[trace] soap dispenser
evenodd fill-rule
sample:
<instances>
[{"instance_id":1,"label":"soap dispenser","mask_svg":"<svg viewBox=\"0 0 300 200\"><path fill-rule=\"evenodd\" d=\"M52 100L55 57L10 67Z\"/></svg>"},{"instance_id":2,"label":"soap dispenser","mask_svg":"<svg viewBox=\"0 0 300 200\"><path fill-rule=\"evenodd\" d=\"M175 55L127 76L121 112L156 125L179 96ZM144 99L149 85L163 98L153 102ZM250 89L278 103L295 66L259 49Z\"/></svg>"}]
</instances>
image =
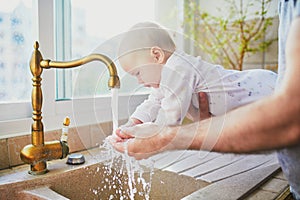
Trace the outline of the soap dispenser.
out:
<instances>
[{"instance_id":1,"label":"soap dispenser","mask_svg":"<svg viewBox=\"0 0 300 200\"><path fill-rule=\"evenodd\" d=\"M64 150L65 154L63 153L64 154L63 157L63 158L67 157L67 156L69 152L69 148L67 144L68 136L68 127L70 123L70 121L69 117L65 117L64 121L63 122L62 134L61 135L60 142L66 144L61 146L63 146Z\"/></svg>"},{"instance_id":2,"label":"soap dispenser","mask_svg":"<svg viewBox=\"0 0 300 200\"><path fill-rule=\"evenodd\" d=\"M69 155L67 160L67 164L74 165L82 164L85 163L85 157L81 154L77 153L75 154L71 154ZM64 120L63 125L62 132L60 140L61 142L65 142L66 144L68 137L68 132L70 121L69 117L66 117Z\"/></svg>"},{"instance_id":3,"label":"soap dispenser","mask_svg":"<svg viewBox=\"0 0 300 200\"><path fill-rule=\"evenodd\" d=\"M70 121L69 117L65 117L64 122L63 120L63 125L62 132L60 140L62 142L67 142L68 136L68 132Z\"/></svg>"}]
</instances>

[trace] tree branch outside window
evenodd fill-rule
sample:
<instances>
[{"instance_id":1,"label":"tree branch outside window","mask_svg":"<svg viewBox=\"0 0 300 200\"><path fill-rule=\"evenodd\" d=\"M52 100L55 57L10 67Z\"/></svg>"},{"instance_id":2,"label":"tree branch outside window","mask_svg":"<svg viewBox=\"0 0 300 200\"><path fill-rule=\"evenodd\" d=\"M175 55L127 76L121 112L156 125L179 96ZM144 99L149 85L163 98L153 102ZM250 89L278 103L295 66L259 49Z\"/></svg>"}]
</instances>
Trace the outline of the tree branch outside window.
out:
<instances>
[{"instance_id":1,"label":"tree branch outside window","mask_svg":"<svg viewBox=\"0 0 300 200\"><path fill-rule=\"evenodd\" d=\"M185 0L184 7L184 24L187 36L194 40L194 44L195 48L202 51L210 56L213 61L221 64L225 67L230 69L243 70L244 59L248 55L265 51L277 38L266 39L265 35L268 27L272 26L273 17L267 17L268 8L271 0L258 0L254 1L232 0L224 0L221 8L217 8L219 12L226 12L229 14L225 17L221 17L215 16L203 10L197 1L191 0Z\"/></svg>"}]
</instances>

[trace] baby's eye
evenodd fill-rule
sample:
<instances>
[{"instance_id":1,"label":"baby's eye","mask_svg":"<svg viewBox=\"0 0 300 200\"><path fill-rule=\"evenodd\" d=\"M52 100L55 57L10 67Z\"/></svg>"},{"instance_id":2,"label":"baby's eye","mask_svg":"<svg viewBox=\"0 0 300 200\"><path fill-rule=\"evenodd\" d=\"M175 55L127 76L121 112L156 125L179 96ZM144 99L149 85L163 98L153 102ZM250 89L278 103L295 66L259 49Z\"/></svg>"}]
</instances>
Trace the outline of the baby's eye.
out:
<instances>
[{"instance_id":1,"label":"baby's eye","mask_svg":"<svg viewBox=\"0 0 300 200\"><path fill-rule=\"evenodd\" d=\"M135 76L139 76L140 74L139 70L138 72L136 72Z\"/></svg>"}]
</instances>

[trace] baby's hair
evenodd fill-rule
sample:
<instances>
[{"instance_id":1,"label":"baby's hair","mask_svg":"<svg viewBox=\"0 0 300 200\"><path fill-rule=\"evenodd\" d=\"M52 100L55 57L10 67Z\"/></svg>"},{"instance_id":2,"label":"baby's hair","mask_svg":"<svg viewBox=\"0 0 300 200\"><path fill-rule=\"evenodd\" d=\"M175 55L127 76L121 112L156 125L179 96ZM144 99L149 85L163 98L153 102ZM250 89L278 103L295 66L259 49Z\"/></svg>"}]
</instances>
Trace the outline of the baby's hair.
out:
<instances>
[{"instance_id":1,"label":"baby's hair","mask_svg":"<svg viewBox=\"0 0 300 200\"><path fill-rule=\"evenodd\" d=\"M172 52L174 51L176 47L174 42L168 32L158 24L151 22L142 22L135 25L128 30L130 31L125 32L121 40L118 54L121 56L127 53L128 53L144 49L150 49L150 48L155 46L159 47L163 50L168 52Z\"/></svg>"}]
</instances>

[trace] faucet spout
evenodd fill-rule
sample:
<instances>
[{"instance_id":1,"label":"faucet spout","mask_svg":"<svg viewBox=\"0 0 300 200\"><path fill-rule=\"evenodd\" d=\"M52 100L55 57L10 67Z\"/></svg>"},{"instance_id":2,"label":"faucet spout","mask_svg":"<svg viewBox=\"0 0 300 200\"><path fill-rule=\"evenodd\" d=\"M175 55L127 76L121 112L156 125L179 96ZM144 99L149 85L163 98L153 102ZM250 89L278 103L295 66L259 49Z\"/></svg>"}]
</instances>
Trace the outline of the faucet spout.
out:
<instances>
[{"instance_id":1,"label":"faucet spout","mask_svg":"<svg viewBox=\"0 0 300 200\"><path fill-rule=\"evenodd\" d=\"M119 78L117 74L117 70L115 65L111 59L106 56L102 54L91 54L89 55L84 57L76 60L70 61L64 61L66 62L60 61L43 60L40 62L40 66L47 69L50 68L58 68L62 69L71 68L77 67L93 61L100 61L105 64L108 69L110 76L108 83L109 88L119 88L120 86Z\"/></svg>"},{"instance_id":2,"label":"faucet spout","mask_svg":"<svg viewBox=\"0 0 300 200\"><path fill-rule=\"evenodd\" d=\"M42 105L43 97L42 93L41 84L42 79L41 76L43 69L56 68L71 68L80 66L93 61L101 61L107 66L110 76L108 83L109 88L120 88L120 83L116 68L114 64L111 59L104 55L100 54L91 54L87 56L77 60L63 62L59 61L44 60L39 50L38 51L39 45L36 41L34 45L34 50L30 62L30 69L33 76L32 80L33 82L32 95L31 93L32 103L32 110L33 108L32 116L33 122L31 128L31 138L32 144L25 146L21 151L20 158L26 163L31 165L31 171L28 173L35 175L43 174L47 172L47 165L46 161L65 158L69 152L69 148L66 141L66 137L61 137L65 139L60 141L56 141L44 142L44 132L42 120Z\"/></svg>"}]
</instances>

